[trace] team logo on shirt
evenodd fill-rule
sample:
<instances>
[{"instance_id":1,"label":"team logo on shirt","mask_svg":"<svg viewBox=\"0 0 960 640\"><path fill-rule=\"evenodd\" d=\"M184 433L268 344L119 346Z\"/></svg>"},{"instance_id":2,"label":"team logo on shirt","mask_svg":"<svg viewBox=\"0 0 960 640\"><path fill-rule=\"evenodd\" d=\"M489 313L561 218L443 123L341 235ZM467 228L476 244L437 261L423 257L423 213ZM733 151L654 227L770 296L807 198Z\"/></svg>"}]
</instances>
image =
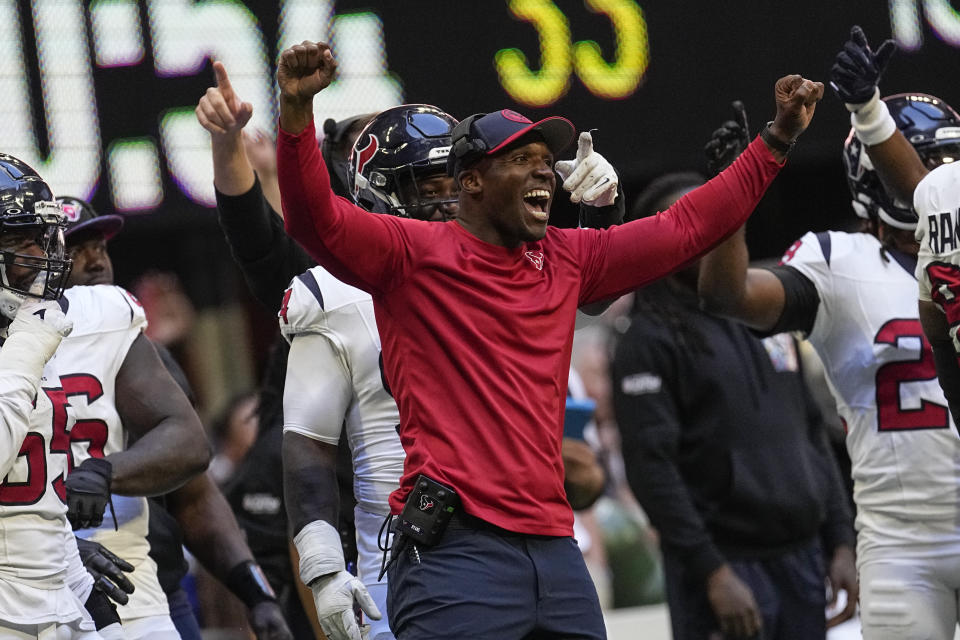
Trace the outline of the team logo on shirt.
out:
<instances>
[{"instance_id":1,"label":"team logo on shirt","mask_svg":"<svg viewBox=\"0 0 960 640\"><path fill-rule=\"evenodd\" d=\"M538 271L543 269L544 257L542 252L538 251L528 251L523 255L532 262L532 264L536 267Z\"/></svg>"}]
</instances>

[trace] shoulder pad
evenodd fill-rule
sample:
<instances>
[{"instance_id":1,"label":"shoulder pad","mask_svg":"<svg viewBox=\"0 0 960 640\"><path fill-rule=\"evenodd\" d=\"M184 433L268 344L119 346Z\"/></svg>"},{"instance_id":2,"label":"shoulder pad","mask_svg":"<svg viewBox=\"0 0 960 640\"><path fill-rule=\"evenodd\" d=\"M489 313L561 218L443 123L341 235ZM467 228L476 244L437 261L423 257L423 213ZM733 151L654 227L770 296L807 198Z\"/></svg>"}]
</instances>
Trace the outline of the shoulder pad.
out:
<instances>
[{"instance_id":1,"label":"shoulder pad","mask_svg":"<svg viewBox=\"0 0 960 640\"><path fill-rule=\"evenodd\" d=\"M63 294L68 303L67 316L75 324L71 336L77 336L126 330L142 331L146 328L147 322L143 306L132 294L121 287L113 285L73 286Z\"/></svg>"},{"instance_id":2,"label":"shoulder pad","mask_svg":"<svg viewBox=\"0 0 960 640\"><path fill-rule=\"evenodd\" d=\"M284 294L282 304L277 316L282 334L289 340L297 334L320 332L327 326L329 315L336 312L340 307L370 299L369 294L336 279L321 267L317 265L294 278Z\"/></svg>"}]
</instances>

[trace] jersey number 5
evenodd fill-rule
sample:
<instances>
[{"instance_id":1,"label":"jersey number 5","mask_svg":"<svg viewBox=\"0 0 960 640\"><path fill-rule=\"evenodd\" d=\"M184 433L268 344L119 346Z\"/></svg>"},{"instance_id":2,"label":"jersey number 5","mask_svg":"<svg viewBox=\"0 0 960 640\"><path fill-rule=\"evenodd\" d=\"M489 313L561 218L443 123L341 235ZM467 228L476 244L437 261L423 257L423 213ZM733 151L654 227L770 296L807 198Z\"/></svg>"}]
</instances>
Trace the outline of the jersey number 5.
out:
<instances>
[{"instance_id":1,"label":"jersey number 5","mask_svg":"<svg viewBox=\"0 0 960 640\"><path fill-rule=\"evenodd\" d=\"M85 395L88 405L103 395L102 383L95 377L87 374L73 374L60 377L62 388L42 388L45 394L52 403L52 437L49 446L49 454L63 454L67 456L67 473L74 467L72 442L88 442L88 454L92 457L103 457L108 434L107 424L101 420L78 420L67 432L68 418L67 409L70 397ZM46 489L48 472L44 438L39 433L29 432L23 441L18 456L26 458L28 472L26 482L14 483L6 479L0 487L0 504L9 506L34 504L40 500ZM65 476L62 472L51 483L60 500L65 502Z\"/></svg>"},{"instance_id":2,"label":"jersey number 5","mask_svg":"<svg viewBox=\"0 0 960 640\"><path fill-rule=\"evenodd\" d=\"M932 349L923 332L918 319L893 319L884 324L876 335L875 343L893 345L896 349L899 340L909 338L919 339L921 343L920 357L916 360L889 362L879 367L876 374L876 399L879 431L890 431L949 428L948 407L922 399L918 409L904 409L901 405L901 385L912 382L936 380L936 373Z\"/></svg>"}]
</instances>

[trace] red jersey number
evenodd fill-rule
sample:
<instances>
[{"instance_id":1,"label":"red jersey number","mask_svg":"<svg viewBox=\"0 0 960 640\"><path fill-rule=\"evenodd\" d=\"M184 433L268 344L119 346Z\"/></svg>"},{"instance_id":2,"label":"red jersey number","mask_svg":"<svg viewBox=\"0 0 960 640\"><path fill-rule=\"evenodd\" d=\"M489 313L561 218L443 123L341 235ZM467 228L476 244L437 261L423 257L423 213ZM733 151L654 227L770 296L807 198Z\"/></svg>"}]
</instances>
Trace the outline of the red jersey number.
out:
<instances>
[{"instance_id":1,"label":"red jersey number","mask_svg":"<svg viewBox=\"0 0 960 640\"><path fill-rule=\"evenodd\" d=\"M919 408L906 409L901 406L901 385L905 383L932 380L937 378L931 346L925 337L918 319L893 319L884 324L876 335L875 343L897 346L899 340L907 338L918 338L922 344L919 358L915 360L904 360L887 363L878 368L876 375L876 398L879 431L895 431L921 429L949 429L949 415L947 406L921 399Z\"/></svg>"},{"instance_id":2,"label":"red jersey number","mask_svg":"<svg viewBox=\"0 0 960 640\"><path fill-rule=\"evenodd\" d=\"M62 388L42 388L52 405L52 429L53 435L49 444L49 455L58 454L66 455L68 473L74 466L72 442L87 442L90 457L103 457L108 434L107 424L101 420L77 420L71 429L67 431L69 398L76 396L85 396L89 405L103 395L102 383L95 377L88 374L74 374L61 377ZM6 479L0 487L0 505L10 506L35 504L43 496L47 483L47 453L43 435L32 432L25 437L18 456L27 458L27 481L15 484ZM61 473L49 483L61 500L65 501L65 474Z\"/></svg>"}]
</instances>

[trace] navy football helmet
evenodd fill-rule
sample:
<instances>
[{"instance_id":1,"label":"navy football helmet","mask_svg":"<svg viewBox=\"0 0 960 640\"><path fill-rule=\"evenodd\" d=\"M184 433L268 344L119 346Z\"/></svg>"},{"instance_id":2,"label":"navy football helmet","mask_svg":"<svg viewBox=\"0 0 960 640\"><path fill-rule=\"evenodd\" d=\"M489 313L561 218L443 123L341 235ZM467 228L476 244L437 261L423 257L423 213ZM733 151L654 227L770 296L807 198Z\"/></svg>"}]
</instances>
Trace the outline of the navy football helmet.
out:
<instances>
[{"instance_id":1,"label":"navy football helmet","mask_svg":"<svg viewBox=\"0 0 960 640\"><path fill-rule=\"evenodd\" d=\"M55 300L61 296L70 270L71 262L66 256L64 233L66 222L62 207L54 198L48 186L30 166L15 157L0 153L0 313L12 319L25 297Z\"/></svg>"},{"instance_id":2,"label":"navy football helmet","mask_svg":"<svg viewBox=\"0 0 960 640\"><path fill-rule=\"evenodd\" d=\"M351 193L358 204L369 211L430 220L438 208L445 213L457 202L456 192L448 187L453 182L444 178L446 188L425 192L419 182L438 175L446 176L446 162L450 150L452 129L458 121L434 106L422 104L406 104L385 110L372 119L358 136L350 157L349 185Z\"/></svg>"},{"instance_id":3,"label":"navy football helmet","mask_svg":"<svg viewBox=\"0 0 960 640\"><path fill-rule=\"evenodd\" d=\"M960 117L954 109L937 97L920 93L903 93L884 98L890 113L899 129L916 150L925 166L931 170L944 163L960 161ZM890 196L883 186L862 144L852 130L845 141L843 157L848 185L853 196L853 208L859 217L867 219L879 219L893 227L901 229L915 229L918 218L910 203L901 202Z\"/></svg>"}]
</instances>

